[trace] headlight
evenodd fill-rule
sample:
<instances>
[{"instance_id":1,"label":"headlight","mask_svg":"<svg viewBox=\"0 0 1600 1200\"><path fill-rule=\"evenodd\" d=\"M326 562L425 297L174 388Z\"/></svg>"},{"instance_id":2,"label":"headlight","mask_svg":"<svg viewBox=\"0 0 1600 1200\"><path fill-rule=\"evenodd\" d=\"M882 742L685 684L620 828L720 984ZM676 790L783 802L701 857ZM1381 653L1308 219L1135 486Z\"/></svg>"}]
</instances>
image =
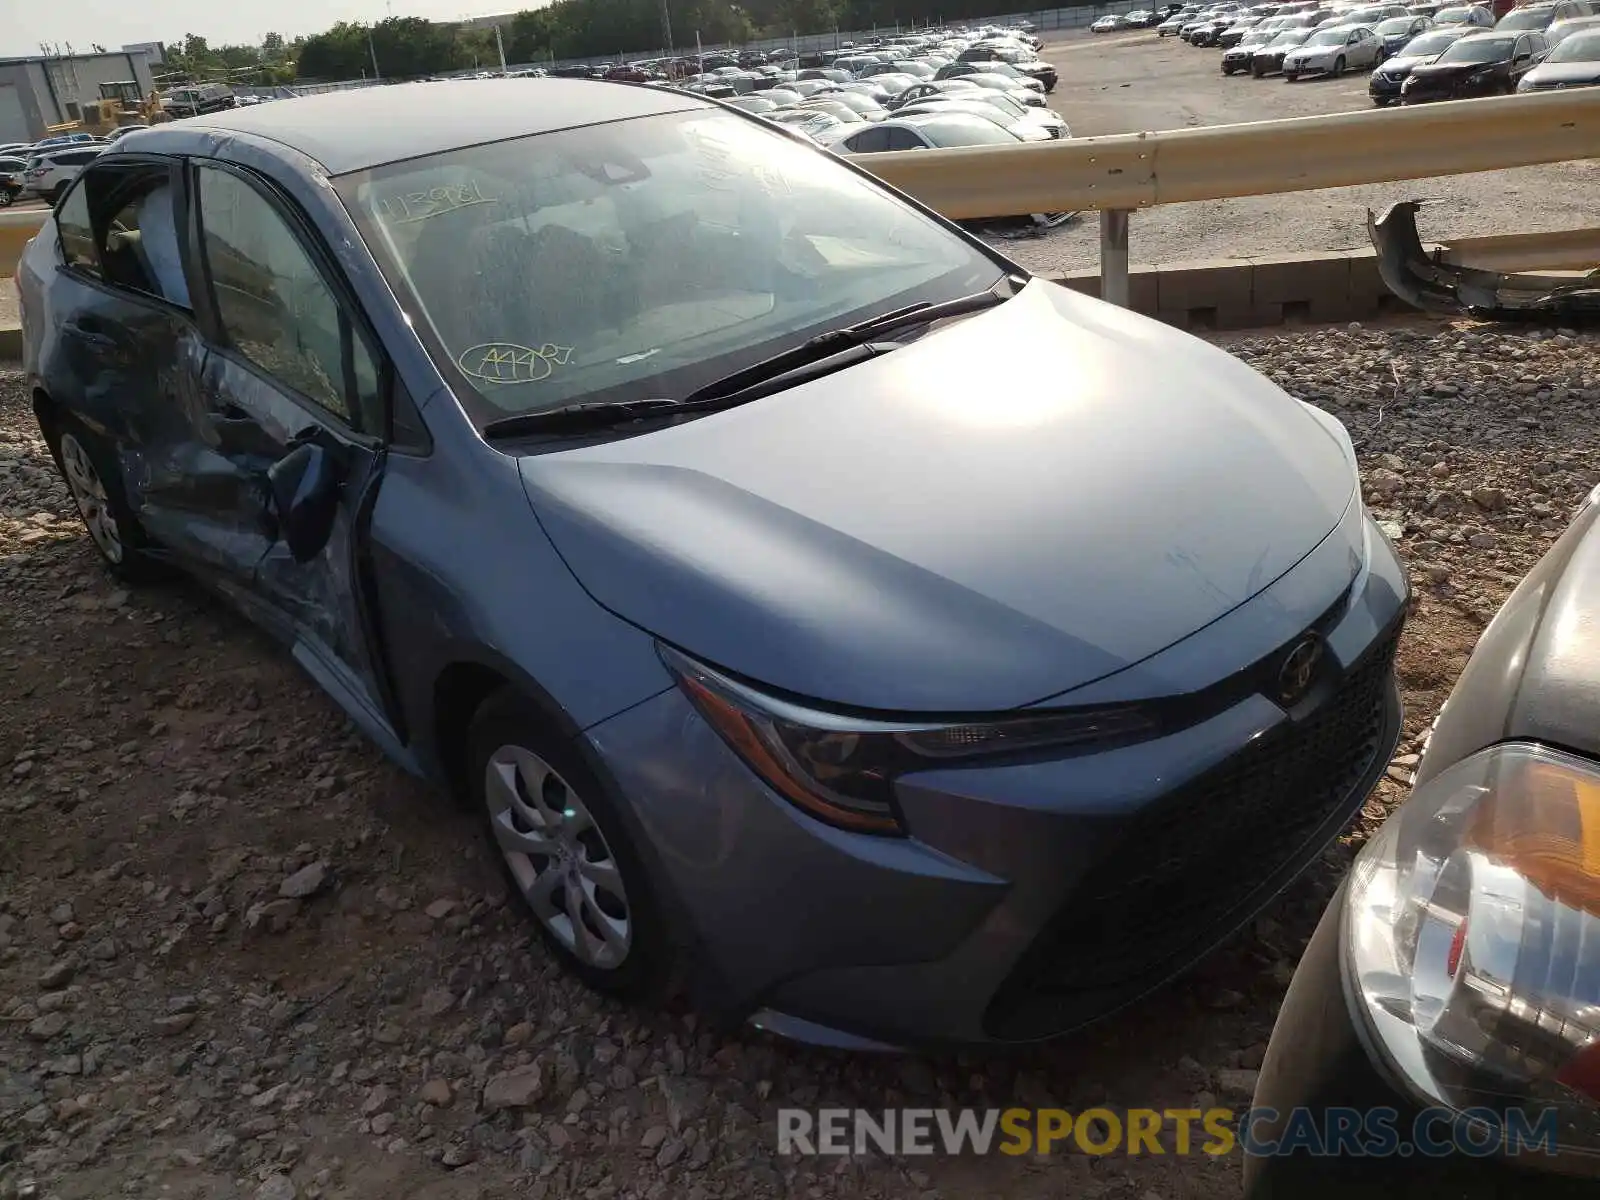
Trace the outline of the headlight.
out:
<instances>
[{"instance_id":1,"label":"headlight","mask_svg":"<svg viewBox=\"0 0 1600 1200\"><path fill-rule=\"evenodd\" d=\"M1158 727L1152 715L1135 706L1028 712L982 722L899 722L824 712L762 693L663 645L660 656L697 710L756 774L781 795L814 817L849 830L883 834L904 833L893 796L893 779L908 770L983 756L1150 737Z\"/></svg>"},{"instance_id":2,"label":"headlight","mask_svg":"<svg viewBox=\"0 0 1600 1200\"><path fill-rule=\"evenodd\" d=\"M1600 765L1543 747L1513 743L1490 748L1459 762L1422 785L1365 846L1352 869L1344 917L1345 967L1383 1060L1422 1102L1465 1110L1537 1102L1558 1110L1560 1149L1594 1153L1600 1146Z\"/></svg>"}]
</instances>

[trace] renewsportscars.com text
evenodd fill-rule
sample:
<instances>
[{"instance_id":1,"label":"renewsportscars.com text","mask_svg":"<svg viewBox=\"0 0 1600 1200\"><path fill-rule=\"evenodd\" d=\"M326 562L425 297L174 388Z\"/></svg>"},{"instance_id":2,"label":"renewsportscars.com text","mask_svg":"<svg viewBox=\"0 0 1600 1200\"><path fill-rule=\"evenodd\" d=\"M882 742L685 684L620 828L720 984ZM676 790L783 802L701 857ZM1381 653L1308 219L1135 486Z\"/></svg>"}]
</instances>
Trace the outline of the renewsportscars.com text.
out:
<instances>
[{"instance_id":1,"label":"renewsportscars.com text","mask_svg":"<svg viewBox=\"0 0 1600 1200\"><path fill-rule=\"evenodd\" d=\"M780 1109L777 1115L777 1149L781 1155L1021 1155L1054 1153L1223 1156L1239 1150L1252 1155L1478 1157L1557 1152L1557 1115L1554 1108L1532 1112L1513 1108L1503 1115L1489 1109L1429 1108L1407 1119L1394 1108L1369 1108L1294 1109L1282 1114L1274 1109L1089 1109L1076 1113L1063 1109Z\"/></svg>"}]
</instances>

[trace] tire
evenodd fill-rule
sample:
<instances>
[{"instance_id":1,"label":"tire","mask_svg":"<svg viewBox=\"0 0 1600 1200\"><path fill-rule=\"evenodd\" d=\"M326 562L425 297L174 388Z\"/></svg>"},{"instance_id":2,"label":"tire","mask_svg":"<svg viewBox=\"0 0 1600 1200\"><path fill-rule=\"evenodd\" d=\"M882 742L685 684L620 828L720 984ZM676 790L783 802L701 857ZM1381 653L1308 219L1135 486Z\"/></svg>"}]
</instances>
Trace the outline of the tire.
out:
<instances>
[{"instance_id":1,"label":"tire","mask_svg":"<svg viewBox=\"0 0 1600 1200\"><path fill-rule=\"evenodd\" d=\"M1334 78L1342 77L1346 69L1346 60L1344 56L1340 56L1335 59L1332 69L1331 74Z\"/></svg>"},{"instance_id":2,"label":"tire","mask_svg":"<svg viewBox=\"0 0 1600 1200\"><path fill-rule=\"evenodd\" d=\"M1234 72L1234 68L1225 62L1221 66L1222 75L1227 76L1231 76Z\"/></svg>"},{"instance_id":3,"label":"tire","mask_svg":"<svg viewBox=\"0 0 1600 1200\"><path fill-rule=\"evenodd\" d=\"M128 503L119 474L114 470L115 458L104 441L71 415L57 414L46 424L43 431L58 468L96 550L109 572L120 581L137 584L158 581L173 576L173 568L149 556L150 542Z\"/></svg>"},{"instance_id":4,"label":"tire","mask_svg":"<svg viewBox=\"0 0 1600 1200\"><path fill-rule=\"evenodd\" d=\"M1291 72L1284 72L1284 78L1287 83L1293 83L1297 81L1299 77L1297 73Z\"/></svg>"},{"instance_id":5,"label":"tire","mask_svg":"<svg viewBox=\"0 0 1600 1200\"><path fill-rule=\"evenodd\" d=\"M0 189L0 208L5 208L9 207L14 203L15 197L15 193L9 190Z\"/></svg>"},{"instance_id":6,"label":"tire","mask_svg":"<svg viewBox=\"0 0 1600 1200\"><path fill-rule=\"evenodd\" d=\"M542 937L562 966L591 989L623 1000L650 1002L668 997L675 961L663 916L628 829L595 774L539 708L507 688L487 699L474 716L468 731L467 781L510 885L522 899ZM576 922L569 911L574 904L580 909Z\"/></svg>"}]
</instances>

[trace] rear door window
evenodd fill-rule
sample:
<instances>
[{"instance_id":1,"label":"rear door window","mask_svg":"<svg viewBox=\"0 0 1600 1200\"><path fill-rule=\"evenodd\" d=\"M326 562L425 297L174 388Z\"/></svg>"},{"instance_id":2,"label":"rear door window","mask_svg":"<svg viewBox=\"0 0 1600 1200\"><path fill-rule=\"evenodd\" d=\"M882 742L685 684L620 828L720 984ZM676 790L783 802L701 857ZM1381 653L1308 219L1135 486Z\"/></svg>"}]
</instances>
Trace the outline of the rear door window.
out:
<instances>
[{"instance_id":1,"label":"rear door window","mask_svg":"<svg viewBox=\"0 0 1600 1200\"><path fill-rule=\"evenodd\" d=\"M69 268L95 278L102 277L100 257L91 223L86 190L81 185L71 190L55 213L55 219L58 241L63 260Z\"/></svg>"}]
</instances>

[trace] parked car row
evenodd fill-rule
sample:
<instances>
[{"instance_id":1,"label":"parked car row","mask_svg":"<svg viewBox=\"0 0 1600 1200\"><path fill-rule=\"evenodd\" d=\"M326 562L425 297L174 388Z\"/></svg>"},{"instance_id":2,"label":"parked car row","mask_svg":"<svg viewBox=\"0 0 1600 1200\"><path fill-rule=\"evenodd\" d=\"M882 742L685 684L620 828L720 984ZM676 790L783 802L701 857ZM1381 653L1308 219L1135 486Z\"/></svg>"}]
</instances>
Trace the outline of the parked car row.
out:
<instances>
[{"instance_id":1,"label":"parked car row","mask_svg":"<svg viewBox=\"0 0 1600 1200\"><path fill-rule=\"evenodd\" d=\"M720 67L681 81L673 86L719 100L802 135L840 155L1045 141L1071 136L1066 120L1046 106L1045 95L1056 82L1054 67L1040 61L1024 40L987 28L962 37L943 33L935 44L925 37L903 36L872 50L837 56L830 66L785 71L769 68Z\"/></svg>"},{"instance_id":2,"label":"parked car row","mask_svg":"<svg viewBox=\"0 0 1600 1200\"><path fill-rule=\"evenodd\" d=\"M1005 25L941 26L894 35L871 35L858 41L844 40L832 49L802 51L784 46L768 50L749 48L718 50L691 56L672 56L605 63L565 64L537 72L563 78L589 78L628 82L656 82L677 81L709 72L735 71L765 74L768 67L780 71L832 67L841 59L890 53L904 57L907 49L932 47L953 39L968 42L991 37L1018 41L1035 52L1043 45L1031 23L1019 22Z\"/></svg>"},{"instance_id":3,"label":"parked car row","mask_svg":"<svg viewBox=\"0 0 1600 1200\"><path fill-rule=\"evenodd\" d=\"M1177 0L1158 6L1151 9L1142 9L1123 14L1109 14L1096 20L1089 27L1091 33L1105 33L1125 30L1157 27L1169 17L1180 11L1185 6Z\"/></svg>"},{"instance_id":4,"label":"parked car row","mask_svg":"<svg viewBox=\"0 0 1600 1200\"><path fill-rule=\"evenodd\" d=\"M1428 0L1413 4L1296 1L1286 4L1189 4L1159 25L1158 36L1176 36L1192 45L1222 47L1220 69L1224 75L1247 74L1260 78L1280 72L1288 83L1314 75L1337 77L1349 71L1370 69L1369 94L1375 104L1409 103L1600 84L1600 37L1586 35L1600 33L1600 0L1551 0L1519 6L1444 5Z\"/></svg>"}]
</instances>

